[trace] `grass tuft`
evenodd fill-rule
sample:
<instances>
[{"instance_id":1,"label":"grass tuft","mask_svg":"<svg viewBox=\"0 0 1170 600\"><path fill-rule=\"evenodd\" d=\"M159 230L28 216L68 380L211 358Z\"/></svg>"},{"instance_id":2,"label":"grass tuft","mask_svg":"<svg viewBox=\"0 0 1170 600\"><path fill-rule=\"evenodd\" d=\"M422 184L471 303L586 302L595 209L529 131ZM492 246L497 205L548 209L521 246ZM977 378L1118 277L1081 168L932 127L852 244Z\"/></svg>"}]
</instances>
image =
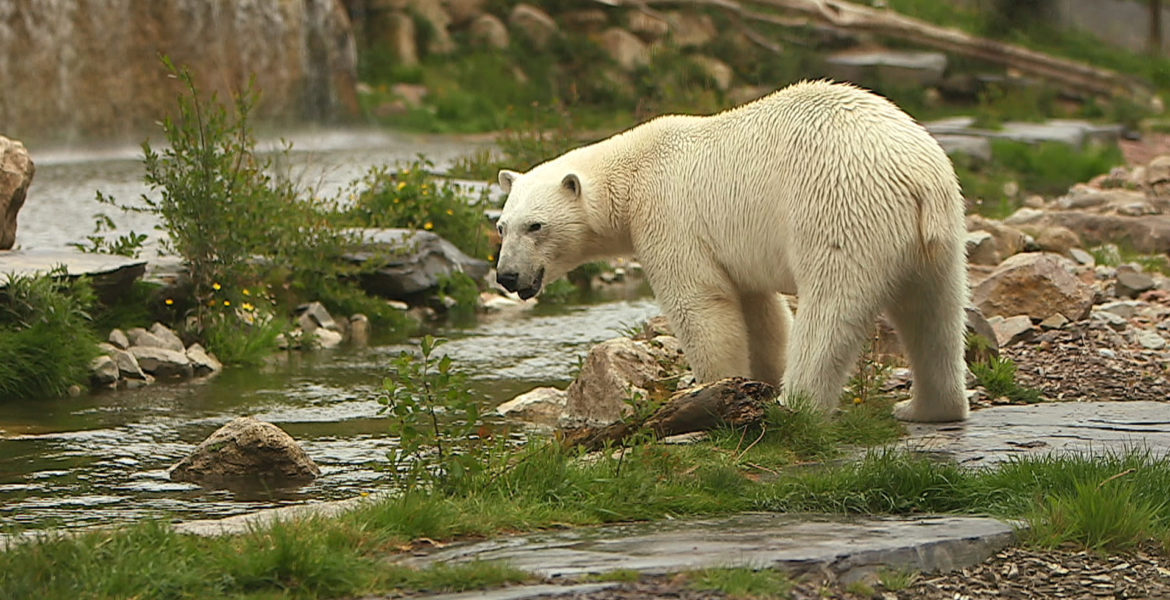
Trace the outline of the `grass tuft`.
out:
<instances>
[{"instance_id":1,"label":"grass tuft","mask_svg":"<svg viewBox=\"0 0 1170 600\"><path fill-rule=\"evenodd\" d=\"M769 599L774 598L787 598L793 584L785 573L772 569L755 569L748 567L728 567L726 568L709 568L691 572L687 574L690 589L721 592L735 598Z\"/></svg>"}]
</instances>

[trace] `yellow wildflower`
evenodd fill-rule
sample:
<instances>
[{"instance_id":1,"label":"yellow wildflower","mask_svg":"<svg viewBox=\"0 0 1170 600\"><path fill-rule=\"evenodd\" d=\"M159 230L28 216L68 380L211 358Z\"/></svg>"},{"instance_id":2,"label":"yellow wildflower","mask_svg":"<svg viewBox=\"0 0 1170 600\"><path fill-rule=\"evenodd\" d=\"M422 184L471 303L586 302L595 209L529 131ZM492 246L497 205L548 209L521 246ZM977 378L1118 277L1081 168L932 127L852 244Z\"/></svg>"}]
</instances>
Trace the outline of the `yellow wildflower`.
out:
<instances>
[{"instance_id":1,"label":"yellow wildflower","mask_svg":"<svg viewBox=\"0 0 1170 600\"><path fill-rule=\"evenodd\" d=\"M225 300L224 299L223 304L225 307L230 306L230 302L229 300Z\"/></svg>"},{"instance_id":2,"label":"yellow wildflower","mask_svg":"<svg viewBox=\"0 0 1170 600\"><path fill-rule=\"evenodd\" d=\"M454 213L453 209L447 209L446 212L446 214L450 215L454 215Z\"/></svg>"},{"instance_id":3,"label":"yellow wildflower","mask_svg":"<svg viewBox=\"0 0 1170 600\"><path fill-rule=\"evenodd\" d=\"M397 185L397 189L398 191L402 191L406 186L406 182L404 182L400 181Z\"/></svg>"},{"instance_id":4,"label":"yellow wildflower","mask_svg":"<svg viewBox=\"0 0 1170 600\"><path fill-rule=\"evenodd\" d=\"M432 222L431 221L427 221L424 225L424 229L426 230L430 230L434 228L434 226Z\"/></svg>"},{"instance_id":5,"label":"yellow wildflower","mask_svg":"<svg viewBox=\"0 0 1170 600\"><path fill-rule=\"evenodd\" d=\"M854 397L853 402L855 404L861 404L865 401L860 397Z\"/></svg>"},{"instance_id":6,"label":"yellow wildflower","mask_svg":"<svg viewBox=\"0 0 1170 600\"><path fill-rule=\"evenodd\" d=\"M249 312L254 310L254 306L250 303L246 302L241 305L241 306L245 311L249 311Z\"/></svg>"},{"instance_id":7,"label":"yellow wildflower","mask_svg":"<svg viewBox=\"0 0 1170 600\"><path fill-rule=\"evenodd\" d=\"M174 300L170 298L168 298L165 300L165 304L169 306L174 304Z\"/></svg>"},{"instance_id":8,"label":"yellow wildflower","mask_svg":"<svg viewBox=\"0 0 1170 600\"><path fill-rule=\"evenodd\" d=\"M214 284L212 286L213 290L217 291L221 290L221 285L218 283L212 283Z\"/></svg>"},{"instance_id":9,"label":"yellow wildflower","mask_svg":"<svg viewBox=\"0 0 1170 600\"><path fill-rule=\"evenodd\" d=\"M407 168L402 170L402 174L405 175L409 175L411 171L409 170L411 169Z\"/></svg>"},{"instance_id":10,"label":"yellow wildflower","mask_svg":"<svg viewBox=\"0 0 1170 600\"><path fill-rule=\"evenodd\" d=\"M250 295L250 292L248 288L243 288L242 291L243 295L248 296Z\"/></svg>"}]
</instances>

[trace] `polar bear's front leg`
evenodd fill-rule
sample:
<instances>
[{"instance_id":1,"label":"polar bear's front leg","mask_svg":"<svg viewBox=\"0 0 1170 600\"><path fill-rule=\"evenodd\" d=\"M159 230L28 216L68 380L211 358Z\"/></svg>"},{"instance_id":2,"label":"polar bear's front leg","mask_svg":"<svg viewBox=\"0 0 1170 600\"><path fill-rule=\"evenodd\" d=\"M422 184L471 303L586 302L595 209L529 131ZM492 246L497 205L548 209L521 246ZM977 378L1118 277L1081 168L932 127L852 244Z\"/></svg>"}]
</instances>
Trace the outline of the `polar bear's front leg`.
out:
<instances>
[{"instance_id":1,"label":"polar bear's front leg","mask_svg":"<svg viewBox=\"0 0 1170 600\"><path fill-rule=\"evenodd\" d=\"M725 291L706 287L687 286L689 289L676 289L656 290L656 295L676 335L682 344L687 359L698 381L707 382L727 377L752 377L748 346L748 335L738 296Z\"/></svg>"},{"instance_id":2,"label":"polar bear's front leg","mask_svg":"<svg viewBox=\"0 0 1170 600\"><path fill-rule=\"evenodd\" d=\"M764 293L745 293L740 296L749 342L750 367L753 378L776 386L780 385L785 371L787 339L792 323L792 315L787 303L781 294L768 292Z\"/></svg>"}]
</instances>

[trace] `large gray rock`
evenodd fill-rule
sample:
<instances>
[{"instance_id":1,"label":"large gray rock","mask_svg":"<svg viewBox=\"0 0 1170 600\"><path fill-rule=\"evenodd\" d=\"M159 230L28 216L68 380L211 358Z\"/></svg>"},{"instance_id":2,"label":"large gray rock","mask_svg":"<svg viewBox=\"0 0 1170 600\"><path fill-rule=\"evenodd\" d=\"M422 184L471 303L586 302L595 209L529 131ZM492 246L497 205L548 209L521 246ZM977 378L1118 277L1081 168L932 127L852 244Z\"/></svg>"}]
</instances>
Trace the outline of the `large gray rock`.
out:
<instances>
[{"instance_id":1,"label":"large gray rock","mask_svg":"<svg viewBox=\"0 0 1170 600\"><path fill-rule=\"evenodd\" d=\"M637 395L644 400L665 392L660 387L662 381L682 370L683 358L681 346L675 337L659 336L647 341L637 341L622 337L605 341L591 348L577 378L568 386L565 410L565 425L604 425L618 421L632 410L630 403Z\"/></svg>"},{"instance_id":2,"label":"large gray rock","mask_svg":"<svg viewBox=\"0 0 1170 600\"><path fill-rule=\"evenodd\" d=\"M556 427L564 416L567 397L567 391L552 387L538 387L497 406L496 413L505 418L547 427Z\"/></svg>"},{"instance_id":3,"label":"large gray rock","mask_svg":"<svg viewBox=\"0 0 1170 600\"><path fill-rule=\"evenodd\" d=\"M163 343L163 348L179 352L185 351L185 347L181 339L175 332L161 323L155 322L150 329L150 333Z\"/></svg>"},{"instance_id":4,"label":"large gray rock","mask_svg":"<svg viewBox=\"0 0 1170 600\"><path fill-rule=\"evenodd\" d=\"M1004 221L1009 225L1023 226L1028 225L1052 225L1065 227L1076 233L1086 245L1093 246L1125 240L1127 245L1135 251L1146 254L1158 254L1170 252L1170 215L1136 216L1117 214L1102 214L1085 210L1061 210L1051 211L1021 210Z\"/></svg>"},{"instance_id":5,"label":"large gray rock","mask_svg":"<svg viewBox=\"0 0 1170 600\"><path fill-rule=\"evenodd\" d=\"M107 301L121 297L134 281L143 276L147 261L120 256L82 252L77 250L35 249L5 251L0 266L0 291L6 287L8 278L3 276L9 273L22 276L32 276L49 273L59 266L64 265L70 278L89 277L99 297Z\"/></svg>"},{"instance_id":6,"label":"large gray rock","mask_svg":"<svg viewBox=\"0 0 1170 600\"><path fill-rule=\"evenodd\" d=\"M192 366L195 375L208 375L216 373L222 370L223 366L221 362L213 355L209 353L199 344L195 343L186 349L185 353Z\"/></svg>"},{"instance_id":7,"label":"large gray rock","mask_svg":"<svg viewBox=\"0 0 1170 600\"><path fill-rule=\"evenodd\" d=\"M124 349L118 348L111 344L99 344L99 348L114 361L119 371L119 378L146 381L150 378L142 369L137 360L131 352Z\"/></svg>"},{"instance_id":8,"label":"large gray rock","mask_svg":"<svg viewBox=\"0 0 1170 600\"><path fill-rule=\"evenodd\" d=\"M448 54L456 48L448 30L451 23L451 19L439 0L407 0L408 9L410 14L415 16L427 24L429 31L426 50L432 54Z\"/></svg>"},{"instance_id":9,"label":"large gray rock","mask_svg":"<svg viewBox=\"0 0 1170 600\"><path fill-rule=\"evenodd\" d=\"M363 240L362 249L346 254L346 259L359 264L375 260L382 262L382 266L375 271L362 276L362 286L370 293L389 298L404 300L433 289L438 285L440 278L455 272L463 272L478 282L486 275L491 266L488 262L469 257L448 241L431 232L405 229L363 229L356 231Z\"/></svg>"},{"instance_id":10,"label":"large gray rock","mask_svg":"<svg viewBox=\"0 0 1170 600\"><path fill-rule=\"evenodd\" d=\"M134 345L129 351L137 361L143 371L159 378L166 378L177 377L188 378L193 375L194 369L185 351L180 352L159 347Z\"/></svg>"},{"instance_id":11,"label":"large gray rock","mask_svg":"<svg viewBox=\"0 0 1170 600\"><path fill-rule=\"evenodd\" d=\"M259 488L292 486L306 484L320 475L320 469L291 436L275 425L259 421L251 417L240 417L216 430L187 457L168 470L171 480L190 482L212 488Z\"/></svg>"},{"instance_id":12,"label":"large gray rock","mask_svg":"<svg viewBox=\"0 0 1170 600\"><path fill-rule=\"evenodd\" d=\"M1006 260L985 280L973 290L973 302L988 316L1012 317L1018 315L1026 315L1037 321L1042 320L1056 313L1060 313L1070 320L1077 321L1087 317L1092 306L1094 297L1093 289L1069 273L1072 262L1058 255L1046 253L1029 253L1014 256Z\"/></svg>"},{"instance_id":13,"label":"large gray rock","mask_svg":"<svg viewBox=\"0 0 1170 600\"><path fill-rule=\"evenodd\" d=\"M92 360L90 366L90 379L95 385L102 386L107 386L112 384L116 384L119 378L119 373L118 366L112 358L106 355L99 355Z\"/></svg>"},{"instance_id":14,"label":"large gray rock","mask_svg":"<svg viewBox=\"0 0 1170 600\"><path fill-rule=\"evenodd\" d=\"M847 51L830 55L825 61L828 73L832 78L854 82L869 86L893 85L899 87L929 87L937 85L942 79L947 66L947 58L945 54L937 52L907 51L881 49L877 50Z\"/></svg>"},{"instance_id":15,"label":"large gray rock","mask_svg":"<svg viewBox=\"0 0 1170 600\"><path fill-rule=\"evenodd\" d=\"M8 250L14 246L17 226L17 214L25 202L28 189L35 173L35 166L23 144L19 141L13 140L0 136L0 250Z\"/></svg>"},{"instance_id":16,"label":"large gray rock","mask_svg":"<svg viewBox=\"0 0 1170 600\"><path fill-rule=\"evenodd\" d=\"M936 134L935 139L949 156L967 156L978 162L985 163L992 159L992 151L990 141L984 137L968 135Z\"/></svg>"},{"instance_id":17,"label":"large gray rock","mask_svg":"<svg viewBox=\"0 0 1170 600\"><path fill-rule=\"evenodd\" d=\"M718 34L718 30L710 16L702 13L690 11L672 11L665 14L669 24L671 37L675 44L683 48L703 46L713 41Z\"/></svg>"}]
</instances>

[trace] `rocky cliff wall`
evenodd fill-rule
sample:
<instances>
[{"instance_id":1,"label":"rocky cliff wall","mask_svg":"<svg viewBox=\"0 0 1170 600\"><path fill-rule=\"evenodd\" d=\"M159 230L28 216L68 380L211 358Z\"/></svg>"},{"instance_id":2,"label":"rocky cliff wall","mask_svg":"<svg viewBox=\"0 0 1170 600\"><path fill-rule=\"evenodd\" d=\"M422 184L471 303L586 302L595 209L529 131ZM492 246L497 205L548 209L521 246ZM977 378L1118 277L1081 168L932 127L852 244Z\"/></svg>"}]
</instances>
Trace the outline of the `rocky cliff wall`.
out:
<instances>
[{"instance_id":1,"label":"rocky cliff wall","mask_svg":"<svg viewBox=\"0 0 1170 600\"><path fill-rule=\"evenodd\" d=\"M173 108L175 89L158 57L167 54L179 65L189 65L202 89L223 93L244 88L252 75L262 95L259 115L272 118L326 120L356 113L356 53L350 22L339 0L5 0L0 3L0 134L32 141L62 142L140 136Z\"/></svg>"}]
</instances>

